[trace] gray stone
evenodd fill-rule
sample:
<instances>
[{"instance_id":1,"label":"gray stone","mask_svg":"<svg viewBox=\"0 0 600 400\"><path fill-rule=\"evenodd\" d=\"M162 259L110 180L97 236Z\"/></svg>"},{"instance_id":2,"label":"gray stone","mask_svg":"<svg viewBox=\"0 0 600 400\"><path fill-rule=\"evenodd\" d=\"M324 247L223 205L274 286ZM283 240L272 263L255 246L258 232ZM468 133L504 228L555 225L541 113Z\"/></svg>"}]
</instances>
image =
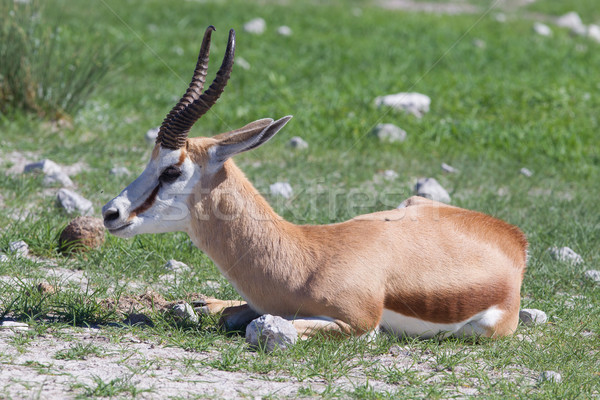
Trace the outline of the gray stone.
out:
<instances>
[{"instance_id":1,"label":"gray stone","mask_svg":"<svg viewBox=\"0 0 600 400\"><path fill-rule=\"evenodd\" d=\"M292 34L293 33L291 28L287 26L284 25L277 28L277 32L279 35L286 36L291 36Z\"/></svg>"},{"instance_id":2,"label":"gray stone","mask_svg":"<svg viewBox=\"0 0 600 400\"><path fill-rule=\"evenodd\" d=\"M0 321L0 329L8 329L21 331L25 331L29 330L29 325L25 323L9 320L4 320Z\"/></svg>"},{"instance_id":3,"label":"gray stone","mask_svg":"<svg viewBox=\"0 0 600 400\"><path fill-rule=\"evenodd\" d=\"M435 178L419 178L415 186L415 191L418 196L425 197L434 200L446 203L450 203L451 199L447 191L439 184Z\"/></svg>"},{"instance_id":4,"label":"gray stone","mask_svg":"<svg viewBox=\"0 0 600 400\"><path fill-rule=\"evenodd\" d=\"M63 188L58 191L57 196L57 201L60 206L69 214L77 212L83 215L89 215L93 214L93 206L91 202L80 195L68 189Z\"/></svg>"},{"instance_id":5,"label":"gray stone","mask_svg":"<svg viewBox=\"0 0 600 400\"><path fill-rule=\"evenodd\" d=\"M179 319L184 321L188 321L194 323L199 323L199 318L194 309L188 302L184 302L176 304L172 307L172 311L175 316Z\"/></svg>"},{"instance_id":6,"label":"gray stone","mask_svg":"<svg viewBox=\"0 0 600 400\"><path fill-rule=\"evenodd\" d=\"M40 171L46 175L59 171L61 171L61 167L57 164L51 160L47 159L40 160L42 161L26 164L24 168L24 173L36 171Z\"/></svg>"},{"instance_id":7,"label":"gray stone","mask_svg":"<svg viewBox=\"0 0 600 400\"><path fill-rule=\"evenodd\" d=\"M131 174L131 172L125 167L114 167L109 171L110 175L118 176L119 177L124 176L124 177L132 175Z\"/></svg>"},{"instance_id":8,"label":"gray stone","mask_svg":"<svg viewBox=\"0 0 600 400\"><path fill-rule=\"evenodd\" d=\"M154 144L158 135L160 128L161 127L155 127L157 128L152 128L147 131L145 135L145 139L147 143L152 144Z\"/></svg>"},{"instance_id":9,"label":"gray stone","mask_svg":"<svg viewBox=\"0 0 600 400\"><path fill-rule=\"evenodd\" d=\"M552 247L548 249L548 251L551 257L556 260L563 262L567 262L573 265L578 265L583 263L583 258L578 254L568 247L562 247L560 248L556 247Z\"/></svg>"},{"instance_id":10,"label":"gray stone","mask_svg":"<svg viewBox=\"0 0 600 400\"><path fill-rule=\"evenodd\" d=\"M570 12L556 19L556 25L566 28L570 29L574 33L578 35L585 35L587 31L586 27L583 23L579 15L575 12Z\"/></svg>"},{"instance_id":11,"label":"gray stone","mask_svg":"<svg viewBox=\"0 0 600 400\"><path fill-rule=\"evenodd\" d=\"M25 165L24 170L25 173L37 171L41 171L45 175L44 177L43 184L48 186L58 183L63 186L72 187L73 183L66 172L63 169L63 168L51 160L45 159L38 162L32 163Z\"/></svg>"},{"instance_id":12,"label":"gray stone","mask_svg":"<svg viewBox=\"0 0 600 400\"><path fill-rule=\"evenodd\" d=\"M384 179L390 181L397 179L399 175L393 170L384 170L382 173Z\"/></svg>"},{"instance_id":13,"label":"gray stone","mask_svg":"<svg viewBox=\"0 0 600 400\"><path fill-rule=\"evenodd\" d=\"M263 34L266 28L266 23L264 19L260 18L255 18L245 23L243 26L244 31L253 34Z\"/></svg>"},{"instance_id":14,"label":"gray stone","mask_svg":"<svg viewBox=\"0 0 600 400\"><path fill-rule=\"evenodd\" d=\"M584 272L585 277L595 282L600 283L600 271L598 270L589 270Z\"/></svg>"},{"instance_id":15,"label":"gray stone","mask_svg":"<svg viewBox=\"0 0 600 400\"><path fill-rule=\"evenodd\" d=\"M443 163L442 162L441 167L444 172L451 173L457 173L458 171L457 169L445 163Z\"/></svg>"},{"instance_id":16,"label":"gray stone","mask_svg":"<svg viewBox=\"0 0 600 400\"><path fill-rule=\"evenodd\" d=\"M522 309L519 313L519 317L523 324L529 326L534 325L543 324L547 322L547 317L546 313L540 310L536 309Z\"/></svg>"},{"instance_id":17,"label":"gray stone","mask_svg":"<svg viewBox=\"0 0 600 400\"><path fill-rule=\"evenodd\" d=\"M423 94L411 92L409 93L402 92L395 94L382 96L375 98L375 104L378 108L384 106L407 112L412 114L419 118L429 111L431 100L429 97Z\"/></svg>"},{"instance_id":18,"label":"gray stone","mask_svg":"<svg viewBox=\"0 0 600 400\"><path fill-rule=\"evenodd\" d=\"M543 371L538 378L538 383L547 382L551 382L558 383L562 382L562 377L560 373L553 371Z\"/></svg>"},{"instance_id":19,"label":"gray stone","mask_svg":"<svg viewBox=\"0 0 600 400\"><path fill-rule=\"evenodd\" d=\"M46 174L43 180L43 184L46 186L50 186L58 183L59 184L64 187L73 187L74 185L73 181L69 177L65 172L61 171L56 171L50 174Z\"/></svg>"},{"instance_id":20,"label":"gray stone","mask_svg":"<svg viewBox=\"0 0 600 400\"><path fill-rule=\"evenodd\" d=\"M188 265L182 262L172 259L171 259L164 265L165 269L169 270L170 271L179 273L184 271L185 270L189 269Z\"/></svg>"},{"instance_id":21,"label":"gray stone","mask_svg":"<svg viewBox=\"0 0 600 400\"><path fill-rule=\"evenodd\" d=\"M533 26L534 32L542 36L549 37L553 35L552 31L550 27L542 23L538 22L535 22Z\"/></svg>"},{"instance_id":22,"label":"gray stone","mask_svg":"<svg viewBox=\"0 0 600 400\"><path fill-rule=\"evenodd\" d=\"M394 143L397 142L402 142L406 139L407 133L402 129L392 124L387 123L385 124L379 124L373 129L372 134L378 138L382 142Z\"/></svg>"},{"instance_id":23,"label":"gray stone","mask_svg":"<svg viewBox=\"0 0 600 400\"><path fill-rule=\"evenodd\" d=\"M527 177L531 177L533 176L533 172L527 168L523 167L525 168L521 168L520 171L521 174Z\"/></svg>"},{"instance_id":24,"label":"gray stone","mask_svg":"<svg viewBox=\"0 0 600 400\"><path fill-rule=\"evenodd\" d=\"M27 243L21 240L22 241L14 241L9 243L9 251L19 257L26 257L29 253L29 248Z\"/></svg>"},{"instance_id":25,"label":"gray stone","mask_svg":"<svg viewBox=\"0 0 600 400\"><path fill-rule=\"evenodd\" d=\"M309 146L307 142L300 137L298 136L293 136L288 143L289 146L296 149L307 149Z\"/></svg>"},{"instance_id":26,"label":"gray stone","mask_svg":"<svg viewBox=\"0 0 600 400\"><path fill-rule=\"evenodd\" d=\"M8 256L4 254L0 254L0 262L7 262L11 259Z\"/></svg>"},{"instance_id":27,"label":"gray stone","mask_svg":"<svg viewBox=\"0 0 600 400\"><path fill-rule=\"evenodd\" d=\"M286 182L277 182L275 183L270 185L270 191L272 196L280 196L286 199L289 199L293 194L293 190L290 184Z\"/></svg>"},{"instance_id":28,"label":"gray stone","mask_svg":"<svg viewBox=\"0 0 600 400\"><path fill-rule=\"evenodd\" d=\"M250 322L246 329L246 342L252 346L265 349L268 353L278 348L283 350L296 343L298 336L297 332L291 322L275 315L266 314Z\"/></svg>"}]
</instances>

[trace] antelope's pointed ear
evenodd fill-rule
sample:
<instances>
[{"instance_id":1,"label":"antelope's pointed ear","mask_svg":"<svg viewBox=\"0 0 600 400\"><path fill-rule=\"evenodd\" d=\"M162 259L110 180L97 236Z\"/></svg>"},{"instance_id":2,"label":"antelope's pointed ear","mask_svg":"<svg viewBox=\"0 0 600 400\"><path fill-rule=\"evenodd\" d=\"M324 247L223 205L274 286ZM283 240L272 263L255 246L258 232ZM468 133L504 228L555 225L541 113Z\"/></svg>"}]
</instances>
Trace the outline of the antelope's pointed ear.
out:
<instances>
[{"instance_id":1,"label":"antelope's pointed ear","mask_svg":"<svg viewBox=\"0 0 600 400\"><path fill-rule=\"evenodd\" d=\"M218 141L212 148L214 152L213 154L212 161L222 163L231 157L242 152L254 149L264 144L276 134L293 116L287 116L275 121L268 119L263 119L255 121L239 129L212 137Z\"/></svg>"}]
</instances>

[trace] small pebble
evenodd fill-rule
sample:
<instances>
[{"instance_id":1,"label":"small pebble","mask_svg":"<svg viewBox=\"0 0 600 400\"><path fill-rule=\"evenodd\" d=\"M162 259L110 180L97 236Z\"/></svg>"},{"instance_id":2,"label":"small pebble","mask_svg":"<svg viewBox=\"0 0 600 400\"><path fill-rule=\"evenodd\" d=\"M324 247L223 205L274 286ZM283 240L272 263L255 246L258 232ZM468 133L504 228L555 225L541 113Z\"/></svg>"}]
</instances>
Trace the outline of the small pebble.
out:
<instances>
[{"instance_id":1,"label":"small pebble","mask_svg":"<svg viewBox=\"0 0 600 400\"><path fill-rule=\"evenodd\" d=\"M29 247L27 243L21 240L22 241L14 241L9 243L9 251L19 257L26 257L29 253Z\"/></svg>"},{"instance_id":2,"label":"small pebble","mask_svg":"<svg viewBox=\"0 0 600 400\"><path fill-rule=\"evenodd\" d=\"M254 34L263 34L266 28L266 23L264 19L260 18L256 18L251 20L244 24L243 28L246 32Z\"/></svg>"},{"instance_id":3,"label":"small pebble","mask_svg":"<svg viewBox=\"0 0 600 400\"><path fill-rule=\"evenodd\" d=\"M199 318L194 309L188 302L184 302L176 304L172 307L173 314L180 319L185 321L189 321L193 323L198 323Z\"/></svg>"},{"instance_id":4,"label":"small pebble","mask_svg":"<svg viewBox=\"0 0 600 400\"><path fill-rule=\"evenodd\" d=\"M182 262L172 259L171 258L164 266L164 268L173 272L181 272L185 270L189 269L188 265Z\"/></svg>"},{"instance_id":5,"label":"small pebble","mask_svg":"<svg viewBox=\"0 0 600 400\"><path fill-rule=\"evenodd\" d=\"M552 247L547 250L553 259L558 261L571 263L573 265L578 265L583 263L583 258L578 254L574 251L568 247L562 247L560 248L556 247Z\"/></svg>"},{"instance_id":6,"label":"small pebble","mask_svg":"<svg viewBox=\"0 0 600 400\"><path fill-rule=\"evenodd\" d=\"M398 142L402 142L406 139L407 135L406 131L393 124L386 123L384 124L378 124L372 131L372 135L376 136L381 142L394 143Z\"/></svg>"},{"instance_id":7,"label":"small pebble","mask_svg":"<svg viewBox=\"0 0 600 400\"><path fill-rule=\"evenodd\" d=\"M280 196L286 199L287 199L291 198L293 194L293 190L290 184L286 182L277 182L275 183L270 185L270 191L272 196Z\"/></svg>"},{"instance_id":8,"label":"small pebble","mask_svg":"<svg viewBox=\"0 0 600 400\"><path fill-rule=\"evenodd\" d=\"M416 195L445 203L451 203L451 198L447 191L439 184L435 178L422 178L417 180L415 188Z\"/></svg>"},{"instance_id":9,"label":"small pebble","mask_svg":"<svg viewBox=\"0 0 600 400\"><path fill-rule=\"evenodd\" d=\"M402 110L414 115L419 118L429 111L431 100L427 95L413 92L409 93L402 92L396 94L380 96L375 99L375 105L378 107L390 107L397 110Z\"/></svg>"},{"instance_id":10,"label":"small pebble","mask_svg":"<svg viewBox=\"0 0 600 400\"><path fill-rule=\"evenodd\" d=\"M442 162L441 167L444 172L451 173L457 173L458 171L457 169L445 163L443 163Z\"/></svg>"},{"instance_id":11,"label":"small pebble","mask_svg":"<svg viewBox=\"0 0 600 400\"><path fill-rule=\"evenodd\" d=\"M595 282L600 283L600 271L598 270L589 270L584 272L585 277Z\"/></svg>"},{"instance_id":12,"label":"small pebble","mask_svg":"<svg viewBox=\"0 0 600 400\"><path fill-rule=\"evenodd\" d=\"M57 201L60 206L69 214L77 212L83 215L89 215L93 214L93 206L91 202L82 196L68 189L63 188L58 191L57 196Z\"/></svg>"},{"instance_id":13,"label":"small pebble","mask_svg":"<svg viewBox=\"0 0 600 400\"><path fill-rule=\"evenodd\" d=\"M545 382L551 382L558 383L562 382L562 377L560 373L553 371L543 371L538 378L538 382L540 383Z\"/></svg>"},{"instance_id":14,"label":"small pebble","mask_svg":"<svg viewBox=\"0 0 600 400\"><path fill-rule=\"evenodd\" d=\"M550 27L542 23L538 22L536 22L533 27L534 31L539 35L543 36L548 37L552 36L552 31Z\"/></svg>"},{"instance_id":15,"label":"small pebble","mask_svg":"<svg viewBox=\"0 0 600 400\"><path fill-rule=\"evenodd\" d=\"M293 33L291 28L287 26L281 26L277 28L277 33L282 36L291 36L292 34Z\"/></svg>"},{"instance_id":16,"label":"small pebble","mask_svg":"<svg viewBox=\"0 0 600 400\"><path fill-rule=\"evenodd\" d=\"M521 168L520 171L521 174L527 177L529 177L533 176L533 172L530 170L526 168Z\"/></svg>"},{"instance_id":17,"label":"small pebble","mask_svg":"<svg viewBox=\"0 0 600 400\"><path fill-rule=\"evenodd\" d=\"M298 150L306 149L309 147L308 143L303 139L301 137L295 136L293 137L292 137L288 143L288 144L291 148L300 149Z\"/></svg>"},{"instance_id":18,"label":"small pebble","mask_svg":"<svg viewBox=\"0 0 600 400\"><path fill-rule=\"evenodd\" d=\"M534 325L543 324L547 322L547 317L546 313L540 310L536 309L522 309L519 313L519 317L523 324L529 326Z\"/></svg>"},{"instance_id":19,"label":"small pebble","mask_svg":"<svg viewBox=\"0 0 600 400\"><path fill-rule=\"evenodd\" d=\"M269 314L266 314L250 322L246 329L246 342L255 347L262 348L268 352L271 352L277 348L284 350L297 342L298 334L291 322L278 316L274 316Z\"/></svg>"}]
</instances>

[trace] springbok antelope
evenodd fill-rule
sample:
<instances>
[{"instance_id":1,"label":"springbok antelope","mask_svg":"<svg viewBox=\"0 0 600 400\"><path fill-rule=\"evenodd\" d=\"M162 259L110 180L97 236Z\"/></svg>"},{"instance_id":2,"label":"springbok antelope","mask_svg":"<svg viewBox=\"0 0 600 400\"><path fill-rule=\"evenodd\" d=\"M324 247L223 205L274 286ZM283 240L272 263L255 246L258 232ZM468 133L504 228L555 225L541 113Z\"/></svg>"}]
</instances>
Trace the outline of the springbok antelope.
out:
<instances>
[{"instance_id":1,"label":"springbok antelope","mask_svg":"<svg viewBox=\"0 0 600 400\"><path fill-rule=\"evenodd\" d=\"M214 29L211 25L205 32L192 81L184 95L163 121L149 163L140 176L103 207L104 224L112 234L123 237L144 233L187 232L194 244L208 255L246 302L236 302L207 299L204 310L211 313L222 312L226 327L241 326L262 314L269 313L289 319L303 338L318 333L361 335L381 328L394 334L423 337L470 336L500 337L514 332L518 323L521 284L526 265L528 243L523 233L516 227L487 215L418 197L408 198L401 208L359 216L345 222L320 226L292 224L279 217L231 159L236 154L257 148L273 137L292 117L257 120L239 129L211 137L188 138L188 133L194 123L213 106L225 88L233 66L236 32L230 30L226 53L216 77L208 89L202 93L207 70L211 35Z\"/></svg>"}]
</instances>

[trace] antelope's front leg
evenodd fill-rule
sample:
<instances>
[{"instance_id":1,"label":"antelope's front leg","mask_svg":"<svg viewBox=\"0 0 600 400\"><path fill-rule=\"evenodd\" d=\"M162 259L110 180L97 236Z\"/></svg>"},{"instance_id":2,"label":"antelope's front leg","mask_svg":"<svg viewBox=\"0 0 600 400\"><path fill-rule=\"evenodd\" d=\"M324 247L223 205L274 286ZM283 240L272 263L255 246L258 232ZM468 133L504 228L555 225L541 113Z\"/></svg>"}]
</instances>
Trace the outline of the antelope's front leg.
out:
<instances>
[{"instance_id":1,"label":"antelope's front leg","mask_svg":"<svg viewBox=\"0 0 600 400\"><path fill-rule=\"evenodd\" d=\"M223 300L208 298L195 302L194 301L195 310L199 313L206 315L212 315L221 314L219 325L227 331L227 332L243 330L251 321L261 316L249 307L247 303L243 301Z\"/></svg>"},{"instance_id":2,"label":"antelope's front leg","mask_svg":"<svg viewBox=\"0 0 600 400\"><path fill-rule=\"evenodd\" d=\"M300 339L304 340L314 336L321 335L329 337L349 336L353 334L362 334L354 329L348 324L340 320L320 317L305 317L303 318L299 318L289 319L296 330Z\"/></svg>"}]
</instances>

